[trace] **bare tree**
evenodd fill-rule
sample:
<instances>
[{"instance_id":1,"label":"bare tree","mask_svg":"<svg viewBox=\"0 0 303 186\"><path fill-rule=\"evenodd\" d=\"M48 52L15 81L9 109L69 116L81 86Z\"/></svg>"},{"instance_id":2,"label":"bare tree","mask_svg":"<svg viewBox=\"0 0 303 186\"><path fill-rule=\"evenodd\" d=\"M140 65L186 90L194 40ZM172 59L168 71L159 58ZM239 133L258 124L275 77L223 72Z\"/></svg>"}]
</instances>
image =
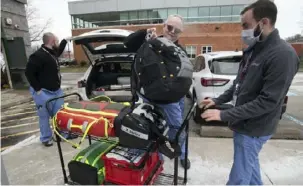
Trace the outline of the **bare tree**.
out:
<instances>
[{"instance_id":1,"label":"bare tree","mask_svg":"<svg viewBox=\"0 0 303 186\"><path fill-rule=\"evenodd\" d=\"M39 24L39 11L33 4L33 0L29 0L27 1L26 10L26 14L28 22L30 37L31 42L41 41L43 33L44 33L47 28L49 28L52 22L52 21L50 18L43 23L44 24Z\"/></svg>"},{"instance_id":2,"label":"bare tree","mask_svg":"<svg viewBox=\"0 0 303 186\"><path fill-rule=\"evenodd\" d=\"M291 42L298 42L303 40L303 35L299 34L296 34L296 35L288 37L287 39L286 37L286 41Z\"/></svg>"}]
</instances>

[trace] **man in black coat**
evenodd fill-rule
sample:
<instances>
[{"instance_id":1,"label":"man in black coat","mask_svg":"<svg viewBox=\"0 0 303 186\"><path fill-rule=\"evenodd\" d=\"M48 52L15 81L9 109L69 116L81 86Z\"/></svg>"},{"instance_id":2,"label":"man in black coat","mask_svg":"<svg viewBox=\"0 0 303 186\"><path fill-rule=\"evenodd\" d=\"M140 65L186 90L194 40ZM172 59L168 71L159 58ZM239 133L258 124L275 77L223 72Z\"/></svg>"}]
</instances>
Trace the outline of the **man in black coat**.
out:
<instances>
[{"instance_id":1,"label":"man in black coat","mask_svg":"<svg viewBox=\"0 0 303 186\"><path fill-rule=\"evenodd\" d=\"M184 104L184 97L179 102L168 104L158 104L164 111L166 115L167 121L170 126L170 129L168 133L169 138L174 139L175 136L178 129L181 125L183 120ZM182 46L178 44L178 40L184 28L183 18L178 15L170 15L164 24L163 31L163 35L158 37L165 37L174 42L178 46L186 53L186 52ZM131 34L126 38L124 42L125 46L133 50L138 50L143 43L147 40L157 37L156 28L151 28L149 29L145 29L139 30ZM181 145L181 149L182 153L180 159L182 167L185 167L185 161L187 161L187 169L191 168L190 167L190 161L185 159L185 135L181 135L180 139Z\"/></svg>"},{"instance_id":2,"label":"man in black coat","mask_svg":"<svg viewBox=\"0 0 303 186\"><path fill-rule=\"evenodd\" d=\"M56 112L60 109L63 104L64 100L63 99L59 99L50 103L49 108L51 113L48 112L45 106L46 101L50 99L55 97L62 96L63 92L61 88L61 80L60 67L59 63L58 58L63 52L67 42L66 40L62 40L59 46L58 38L52 33L45 33L43 36L43 43L40 49L39 49L30 56L26 68L25 74L30 85L30 92L36 105L39 118L40 134L40 141L46 146L52 146L52 131L50 127L49 121L50 117L54 116ZM69 136L65 135L66 138L72 138Z\"/></svg>"}]
</instances>

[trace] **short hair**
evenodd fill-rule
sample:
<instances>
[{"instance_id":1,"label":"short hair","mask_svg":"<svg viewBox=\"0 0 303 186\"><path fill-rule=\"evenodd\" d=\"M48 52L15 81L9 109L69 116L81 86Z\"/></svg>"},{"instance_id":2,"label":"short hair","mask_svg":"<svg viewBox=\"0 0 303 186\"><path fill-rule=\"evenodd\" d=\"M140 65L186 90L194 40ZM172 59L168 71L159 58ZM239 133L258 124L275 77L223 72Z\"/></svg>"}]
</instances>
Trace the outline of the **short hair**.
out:
<instances>
[{"instance_id":1,"label":"short hair","mask_svg":"<svg viewBox=\"0 0 303 186\"><path fill-rule=\"evenodd\" d=\"M42 38L43 42L43 44L48 44L51 38L54 37L54 34L50 32L46 32L48 33L44 33Z\"/></svg>"},{"instance_id":2,"label":"short hair","mask_svg":"<svg viewBox=\"0 0 303 186\"><path fill-rule=\"evenodd\" d=\"M242 10L240 14L242 15L247 12L247 11L252 9L254 19L257 21L259 21L263 18L268 18L273 26L274 25L275 25L277 19L277 15L278 11L276 5L270 0L259 0L246 7Z\"/></svg>"},{"instance_id":3,"label":"short hair","mask_svg":"<svg viewBox=\"0 0 303 186\"><path fill-rule=\"evenodd\" d=\"M166 24L169 19L175 17L179 18L181 21L183 27L184 25L184 20L182 16L177 14L171 14L173 15L169 15L164 23Z\"/></svg>"}]
</instances>

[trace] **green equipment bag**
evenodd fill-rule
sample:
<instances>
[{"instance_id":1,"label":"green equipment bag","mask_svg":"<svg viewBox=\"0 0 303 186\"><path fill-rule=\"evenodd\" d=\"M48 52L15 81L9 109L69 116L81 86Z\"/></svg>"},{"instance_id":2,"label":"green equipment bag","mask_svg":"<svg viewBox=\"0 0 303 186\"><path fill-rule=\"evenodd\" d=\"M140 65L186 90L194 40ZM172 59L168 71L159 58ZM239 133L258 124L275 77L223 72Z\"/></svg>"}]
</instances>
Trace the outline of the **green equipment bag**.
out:
<instances>
[{"instance_id":1,"label":"green equipment bag","mask_svg":"<svg viewBox=\"0 0 303 186\"><path fill-rule=\"evenodd\" d=\"M98 141L92 144L88 147L79 152L68 164L68 167L71 181L72 181L78 184L85 185L99 185L103 183L105 174L104 169L104 163L102 159L103 154L104 155L112 149L117 146L118 142L117 141L101 140L103 141Z\"/></svg>"}]
</instances>

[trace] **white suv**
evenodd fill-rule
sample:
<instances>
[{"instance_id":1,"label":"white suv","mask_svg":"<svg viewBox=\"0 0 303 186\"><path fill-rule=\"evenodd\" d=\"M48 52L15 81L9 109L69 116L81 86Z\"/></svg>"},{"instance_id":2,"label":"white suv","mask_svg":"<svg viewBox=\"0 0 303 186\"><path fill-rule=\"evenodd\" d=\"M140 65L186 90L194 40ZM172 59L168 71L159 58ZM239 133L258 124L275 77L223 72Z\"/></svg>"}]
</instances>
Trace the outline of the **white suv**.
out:
<instances>
[{"instance_id":1,"label":"white suv","mask_svg":"<svg viewBox=\"0 0 303 186\"><path fill-rule=\"evenodd\" d=\"M81 45L90 63L90 66L87 70L82 78L78 82L78 91L85 101L100 95L105 95L109 97L114 101L119 102L130 102L132 97L130 90L130 84L131 66L134 59L135 51L132 51L124 46L123 41L132 31L117 29L104 29L88 32L70 39L77 45Z\"/></svg>"},{"instance_id":2,"label":"white suv","mask_svg":"<svg viewBox=\"0 0 303 186\"><path fill-rule=\"evenodd\" d=\"M198 55L194 61L194 65L193 84L190 91L194 100L197 101L198 104L202 102L203 99L208 98L215 98L222 94L222 93L232 85L236 77L239 67L240 62L242 58L242 52L232 51L223 51L221 52L214 52ZM197 122L201 122L200 113L201 115L202 111L198 105L194 114L194 120Z\"/></svg>"}]
</instances>

